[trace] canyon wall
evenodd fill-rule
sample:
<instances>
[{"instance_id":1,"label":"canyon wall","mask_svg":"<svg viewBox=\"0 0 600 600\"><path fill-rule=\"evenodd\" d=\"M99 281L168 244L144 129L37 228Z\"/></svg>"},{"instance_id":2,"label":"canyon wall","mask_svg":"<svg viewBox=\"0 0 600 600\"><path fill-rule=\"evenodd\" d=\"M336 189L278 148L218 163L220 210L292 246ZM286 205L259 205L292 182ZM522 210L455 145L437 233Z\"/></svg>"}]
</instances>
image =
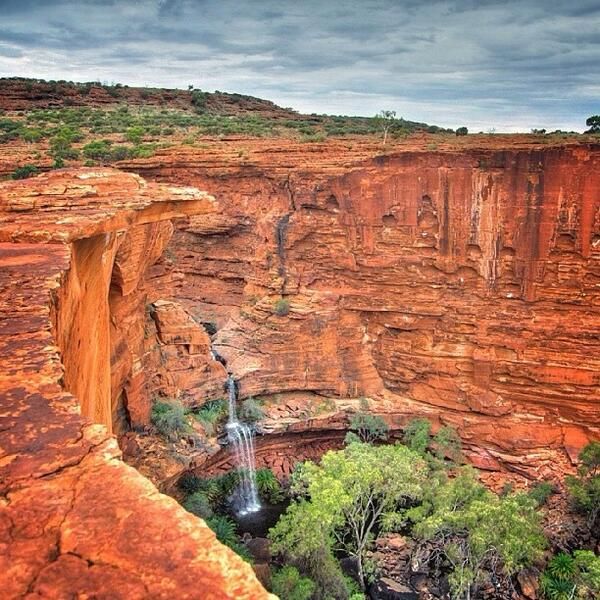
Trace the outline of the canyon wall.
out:
<instances>
[{"instance_id":1,"label":"canyon wall","mask_svg":"<svg viewBox=\"0 0 600 600\"><path fill-rule=\"evenodd\" d=\"M376 156L373 149L349 142L308 145L269 142L217 143L203 150L164 151L156 157L122 164L150 179L200 186L218 197L223 211L208 218L178 226L167 251L171 258L153 270L150 295L176 299L197 322L212 322L218 330L213 343L240 383L242 396L259 395L285 407L287 394L301 393L335 399L369 397L371 409L385 416L394 430L402 427L409 418L420 415L458 427L471 459L482 468L515 470L530 476L549 476L569 467L583 444L600 434L600 151L597 146L534 147L521 143L507 149L468 147L461 150L406 151ZM185 401L201 405L207 395L188 388Z\"/></svg>"},{"instance_id":2,"label":"canyon wall","mask_svg":"<svg viewBox=\"0 0 600 600\"><path fill-rule=\"evenodd\" d=\"M269 598L248 564L217 541L214 533L200 520L183 509L175 500L159 493L153 484L123 462L116 438L110 434L115 400L134 384L144 344L136 333L146 320L144 283L146 270L159 257L173 230L169 219L203 215L215 210L213 198L197 190L145 183L141 178L106 169L87 169L73 172L58 171L26 181L0 184L0 484L0 586L2 598L205 598L215 600L230 598ZM143 404L147 390L134 398Z\"/></svg>"}]
</instances>

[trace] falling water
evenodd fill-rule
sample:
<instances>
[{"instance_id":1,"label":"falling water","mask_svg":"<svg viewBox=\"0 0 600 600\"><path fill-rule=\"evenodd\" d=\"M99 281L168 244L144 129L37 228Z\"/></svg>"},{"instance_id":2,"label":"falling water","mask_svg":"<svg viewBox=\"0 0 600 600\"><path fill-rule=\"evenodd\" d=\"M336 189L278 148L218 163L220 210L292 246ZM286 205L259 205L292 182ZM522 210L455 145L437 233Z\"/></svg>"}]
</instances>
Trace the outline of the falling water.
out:
<instances>
[{"instance_id":1,"label":"falling water","mask_svg":"<svg viewBox=\"0 0 600 600\"><path fill-rule=\"evenodd\" d=\"M258 497L255 470L255 453L253 433L247 424L240 422L237 417L236 410L237 391L233 377L229 375L227 381L227 385L229 408L229 419L226 427L229 441L233 445L236 463L240 476L240 482L237 492L238 512L242 515L260 510L261 505Z\"/></svg>"}]
</instances>

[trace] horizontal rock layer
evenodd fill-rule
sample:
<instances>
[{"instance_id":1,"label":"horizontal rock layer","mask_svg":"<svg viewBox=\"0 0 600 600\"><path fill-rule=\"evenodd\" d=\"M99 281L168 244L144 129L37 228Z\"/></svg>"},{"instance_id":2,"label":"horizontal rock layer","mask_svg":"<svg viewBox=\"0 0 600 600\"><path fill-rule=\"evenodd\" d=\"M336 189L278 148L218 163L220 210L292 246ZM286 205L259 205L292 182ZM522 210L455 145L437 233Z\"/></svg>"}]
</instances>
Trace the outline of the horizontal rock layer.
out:
<instances>
[{"instance_id":1,"label":"horizontal rock layer","mask_svg":"<svg viewBox=\"0 0 600 600\"><path fill-rule=\"evenodd\" d=\"M155 270L152 284L161 296L176 299L196 321L213 321L219 328L214 345L240 382L242 396L299 391L344 397L370 396L397 428L418 413L458 428L477 465L493 469L508 467L534 475L563 469L588 439L599 435L600 367L600 151L597 145L533 146L518 138L505 149L493 148L490 141L436 151L391 151L379 157L368 144L341 142L312 145L247 141L242 156L234 156L235 143L209 144L205 150L165 150L156 157L122 164L152 179L199 186L217 196L223 211L199 222L189 221L179 226L169 246L170 262Z\"/></svg>"}]
</instances>

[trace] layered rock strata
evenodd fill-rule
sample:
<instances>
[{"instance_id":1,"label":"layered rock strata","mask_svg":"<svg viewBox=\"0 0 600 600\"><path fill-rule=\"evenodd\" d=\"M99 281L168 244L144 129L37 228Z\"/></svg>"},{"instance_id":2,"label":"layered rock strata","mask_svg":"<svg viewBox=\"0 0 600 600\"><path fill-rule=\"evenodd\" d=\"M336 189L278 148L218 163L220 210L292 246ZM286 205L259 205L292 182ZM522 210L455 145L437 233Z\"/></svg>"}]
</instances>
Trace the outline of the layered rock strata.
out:
<instances>
[{"instance_id":1,"label":"layered rock strata","mask_svg":"<svg viewBox=\"0 0 600 600\"><path fill-rule=\"evenodd\" d=\"M138 177L109 170L85 170L76 172L57 172L28 181L0 184L0 441L0 586L2 598L56 598L79 597L110 598L269 598L247 564L218 542L210 529L121 460L121 453L110 431L115 388L132 378L136 366L123 367L122 351L116 351L112 329L129 325L115 321L115 296L130 297L129 317L143 304L143 272L158 257L171 232L169 218L206 214L214 209L211 197L196 190L146 183ZM135 346L135 335L127 341Z\"/></svg>"},{"instance_id":2,"label":"layered rock strata","mask_svg":"<svg viewBox=\"0 0 600 600\"><path fill-rule=\"evenodd\" d=\"M437 152L416 147L376 155L376 146L352 141L309 145L255 141L207 144L203 150L165 150L156 157L122 164L151 179L196 185L219 196L224 212L178 228L168 249L172 260L153 272L155 293L178 301L196 321L212 321L218 328L214 345L241 384L242 396L299 392L344 398L370 397L371 406L399 430L411 416L423 415L458 428L474 462L482 468L515 470L534 476L548 476L568 468L585 442L600 435L600 334L600 149L592 145L533 145L523 137L501 148L486 138L461 148L441 147Z\"/></svg>"}]
</instances>

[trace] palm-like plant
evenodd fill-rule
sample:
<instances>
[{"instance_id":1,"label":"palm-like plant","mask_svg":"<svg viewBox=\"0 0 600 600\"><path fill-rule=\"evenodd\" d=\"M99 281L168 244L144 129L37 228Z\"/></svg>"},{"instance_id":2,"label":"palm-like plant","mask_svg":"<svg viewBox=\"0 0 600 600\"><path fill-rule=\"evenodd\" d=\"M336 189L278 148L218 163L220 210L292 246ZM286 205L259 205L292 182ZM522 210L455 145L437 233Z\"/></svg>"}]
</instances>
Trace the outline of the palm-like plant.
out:
<instances>
[{"instance_id":1,"label":"palm-like plant","mask_svg":"<svg viewBox=\"0 0 600 600\"><path fill-rule=\"evenodd\" d=\"M574 580L577 573L577 566L575 560L571 555L561 552L552 558L548 564L544 573L541 578L541 586L545 597L549 600L571 600L574 598L576 587Z\"/></svg>"},{"instance_id":2,"label":"palm-like plant","mask_svg":"<svg viewBox=\"0 0 600 600\"><path fill-rule=\"evenodd\" d=\"M256 471L256 481L259 494L264 501L274 504L281 502L284 498L284 493L278 480L270 469L266 468L261 468Z\"/></svg>"},{"instance_id":3,"label":"palm-like plant","mask_svg":"<svg viewBox=\"0 0 600 600\"><path fill-rule=\"evenodd\" d=\"M551 575L544 573L541 578L541 587L545 598L549 600L571 600L574 598L575 590L575 585L572 581L555 579Z\"/></svg>"},{"instance_id":4,"label":"palm-like plant","mask_svg":"<svg viewBox=\"0 0 600 600\"><path fill-rule=\"evenodd\" d=\"M571 555L561 552L551 559L546 569L548 574L554 579L558 581L571 581L574 577L577 571L575 560Z\"/></svg>"}]
</instances>

